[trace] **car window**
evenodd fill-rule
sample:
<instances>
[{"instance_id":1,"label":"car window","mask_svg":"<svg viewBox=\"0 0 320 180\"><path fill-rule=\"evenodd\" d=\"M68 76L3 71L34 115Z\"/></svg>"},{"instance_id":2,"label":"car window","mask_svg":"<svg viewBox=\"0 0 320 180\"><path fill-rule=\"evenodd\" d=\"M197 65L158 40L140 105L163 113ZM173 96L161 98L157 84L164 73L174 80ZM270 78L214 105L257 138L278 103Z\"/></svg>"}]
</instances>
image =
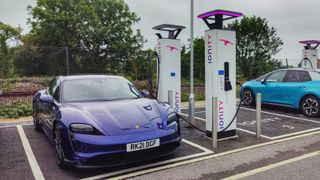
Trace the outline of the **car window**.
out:
<instances>
[{"instance_id":1,"label":"car window","mask_svg":"<svg viewBox=\"0 0 320 180\"><path fill-rule=\"evenodd\" d=\"M60 102L60 86L57 86L53 93L53 95L52 95L55 101L56 100L58 102Z\"/></svg>"},{"instance_id":2,"label":"car window","mask_svg":"<svg viewBox=\"0 0 320 180\"><path fill-rule=\"evenodd\" d=\"M53 96L53 94L55 91L58 85L58 81L57 78L53 79L49 84L48 91L49 95Z\"/></svg>"},{"instance_id":3,"label":"car window","mask_svg":"<svg viewBox=\"0 0 320 180\"><path fill-rule=\"evenodd\" d=\"M259 82L264 81L264 79L271 73L267 73L269 74L266 74L256 79L256 81L261 81Z\"/></svg>"},{"instance_id":4,"label":"car window","mask_svg":"<svg viewBox=\"0 0 320 180\"><path fill-rule=\"evenodd\" d=\"M319 81L320 79L320 73L315 71L309 71L309 74L312 80L315 81Z\"/></svg>"},{"instance_id":5,"label":"car window","mask_svg":"<svg viewBox=\"0 0 320 180\"><path fill-rule=\"evenodd\" d=\"M283 70L279 71L277 71L271 74L266 78L266 82L282 82L285 76L287 71Z\"/></svg>"},{"instance_id":6,"label":"car window","mask_svg":"<svg viewBox=\"0 0 320 180\"><path fill-rule=\"evenodd\" d=\"M303 82L310 81L311 79L308 72L307 71L291 70L293 71L289 71L286 79L286 82Z\"/></svg>"}]
</instances>

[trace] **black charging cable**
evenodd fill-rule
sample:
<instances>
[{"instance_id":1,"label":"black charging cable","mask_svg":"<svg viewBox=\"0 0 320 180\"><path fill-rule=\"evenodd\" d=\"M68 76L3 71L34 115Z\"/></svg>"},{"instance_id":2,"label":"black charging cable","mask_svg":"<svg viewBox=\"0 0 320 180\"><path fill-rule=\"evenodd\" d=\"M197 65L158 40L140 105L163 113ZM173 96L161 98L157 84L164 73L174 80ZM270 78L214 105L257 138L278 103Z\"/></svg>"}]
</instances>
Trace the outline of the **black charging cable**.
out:
<instances>
[{"instance_id":1,"label":"black charging cable","mask_svg":"<svg viewBox=\"0 0 320 180\"><path fill-rule=\"evenodd\" d=\"M241 107L242 101L241 95L240 97L240 101L237 108L236 112L233 117L231 121L228 125L228 126L224 128L221 132L225 132L232 124L235 120L238 114ZM185 119L182 115L178 114L180 120L181 119L183 120L191 126L200 131L204 133L208 133L206 131L196 126L189 121ZM242 87L242 83L239 81L237 81L237 84L241 86L239 87Z\"/></svg>"},{"instance_id":2,"label":"black charging cable","mask_svg":"<svg viewBox=\"0 0 320 180\"><path fill-rule=\"evenodd\" d=\"M178 114L178 119L182 119L183 120L191 126L196 129L204 133L206 133L206 131L196 126L189 121L185 119L182 115Z\"/></svg>"}]
</instances>

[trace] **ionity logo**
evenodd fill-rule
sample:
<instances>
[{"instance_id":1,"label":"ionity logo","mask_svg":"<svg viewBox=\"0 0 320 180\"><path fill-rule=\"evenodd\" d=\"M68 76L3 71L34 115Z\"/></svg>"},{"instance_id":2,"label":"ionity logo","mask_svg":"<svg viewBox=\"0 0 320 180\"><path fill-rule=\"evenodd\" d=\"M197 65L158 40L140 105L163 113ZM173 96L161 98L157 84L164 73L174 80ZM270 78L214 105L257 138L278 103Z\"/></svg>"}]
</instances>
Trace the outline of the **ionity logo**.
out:
<instances>
[{"instance_id":1,"label":"ionity logo","mask_svg":"<svg viewBox=\"0 0 320 180\"><path fill-rule=\"evenodd\" d=\"M230 41L226 39L220 39L218 40L224 43L224 46L232 45L234 44Z\"/></svg>"},{"instance_id":2,"label":"ionity logo","mask_svg":"<svg viewBox=\"0 0 320 180\"><path fill-rule=\"evenodd\" d=\"M169 45L165 46L171 50L169 51L178 50L178 48L174 46Z\"/></svg>"}]
</instances>

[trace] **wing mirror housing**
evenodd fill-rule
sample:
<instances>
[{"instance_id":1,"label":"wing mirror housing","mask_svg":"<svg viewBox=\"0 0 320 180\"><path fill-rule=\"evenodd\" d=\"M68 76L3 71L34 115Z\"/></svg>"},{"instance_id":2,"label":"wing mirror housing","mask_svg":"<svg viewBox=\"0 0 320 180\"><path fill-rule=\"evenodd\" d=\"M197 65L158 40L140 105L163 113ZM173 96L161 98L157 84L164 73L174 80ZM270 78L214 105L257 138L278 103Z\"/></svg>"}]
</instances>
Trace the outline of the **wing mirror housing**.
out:
<instances>
[{"instance_id":1,"label":"wing mirror housing","mask_svg":"<svg viewBox=\"0 0 320 180\"><path fill-rule=\"evenodd\" d=\"M149 97L150 96L150 92L147 90L142 90L140 91L144 97Z\"/></svg>"},{"instance_id":2,"label":"wing mirror housing","mask_svg":"<svg viewBox=\"0 0 320 180\"><path fill-rule=\"evenodd\" d=\"M46 95L44 94L39 97L40 101L48 103L53 103L54 101L52 96L50 95Z\"/></svg>"}]
</instances>

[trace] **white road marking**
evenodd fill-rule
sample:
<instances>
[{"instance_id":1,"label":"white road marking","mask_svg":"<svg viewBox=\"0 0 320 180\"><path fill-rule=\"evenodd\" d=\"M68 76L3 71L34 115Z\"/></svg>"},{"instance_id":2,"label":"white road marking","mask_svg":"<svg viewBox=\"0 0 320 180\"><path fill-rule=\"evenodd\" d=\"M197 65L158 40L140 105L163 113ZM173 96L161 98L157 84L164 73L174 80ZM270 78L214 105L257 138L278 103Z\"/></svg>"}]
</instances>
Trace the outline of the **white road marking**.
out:
<instances>
[{"instance_id":1,"label":"white road marking","mask_svg":"<svg viewBox=\"0 0 320 180\"><path fill-rule=\"evenodd\" d=\"M283 135L272 137L272 141L273 140L279 139L292 136L302 134L311 132L315 131L320 130L320 126L319 128L315 128L302 131L294 132L296 133L291 133Z\"/></svg>"},{"instance_id":2,"label":"white road marking","mask_svg":"<svg viewBox=\"0 0 320 180\"><path fill-rule=\"evenodd\" d=\"M238 130L251 134L255 135L256 133L251 131L239 128L237 128ZM273 138L265 135L261 135L261 137L271 140L273 140ZM207 121L205 119L197 117L194 118L202 121ZM181 113L180 112L181 115L188 116L187 114Z\"/></svg>"},{"instance_id":3,"label":"white road marking","mask_svg":"<svg viewBox=\"0 0 320 180\"><path fill-rule=\"evenodd\" d=\"M202 121L206 121L207 120L199 117L196 117L194 118ZM181 115L186 116L188 117L189 115L182 113L180 113Z\"/></svg>"},{"instance_id":4,"label":"white road marking","mask_svg":"<svg viewBox=\"0 0 320 180\"><path fill-rule=\"evenodd\" d=\"M295 162L299 161L316 156L318 156L320 155L320 151L316 151L316 152L311 153L300 156L290 159L276 163L272 164L262 167L255 169L239 174L222 179L225 180L230 180L239 179L254 175L265 171L269 170L285 165Z\"/></svg>"},{"instance_id":5,"label":"white road marking","mask_svg":"<svg viewBox=\"0 0 320 180\"><path fill-rule=\"evenodd\" d=\"M256 132L254 132L240 128L237 128L237 130L239 130L243 132L250 133L248 134L256 135ZM261 135L261 137L271 140L275 140L273 139L275 138L271 137L265 135Z\"/></svg>"},{"instance_id":6,"label":"white road marking","mask_svg":"<svg viewBox=\"0 0 320 180\"><path fill-rule=\"evenodd\" d=\"M213 153L213 151L211 151L211 150L197 144L192 142L185 139L182 139L182 142L186 143L199 149L200 149L205 152L209 153Z\"/></svg>"},{"instance_id":7,"label":"white road marking","mask_svg":"<svg viewBox=\"0 0 320 180\"><path fill-rule=\"evenodd\" d=\"M133 172L146 169L155 167L168 164L182 161L186 160L203 156L208 155L213 153L203 152L201 153L199 153L191 155L181 157L167 160L155 163L144 165L127 169L117 171L109 173L99 175L82 179L80 180L91 180L105 178L113 177L121 174Z\"/></svg>"},{"instance_id":8,"label":"white road marking","mask_svg":"<svg viewBox=\"0 0 320 180\"><path fill-rule=\"evenodd\" d=\"M14 120L10 121L0 122L0 126L2 124L13 123L26 122L32 122L32 120Z\"/></svg>"},{"instance_id":9,"label":"white road marking","mask_svg":"<svg viewBox=\"0 0 320 180\"><path fill-rule=\"evenodd\" d=\"M7 126L0 126L0 130L2 128L6 128L15 127L18 125L9 125ZM22 126L27 126L32 125L34 124L22 124Z\"/></svg>"},{"instance_id":10,"label":"white road marking","mask_svg":"<svg viewBox=\"0 0 320 180\"><path fill-rule=\"evenodd\" d=\"M146 174L158 171L172 168L176 167L193 163L202 161L218 157L232 154L244 151L261 147L278 143L292 140L308 136L320 134L319 130L318 132L313 132L306 134L302 134L302 135L290 137L282 139L254 145L229 151L221 153L208 155L201 157L174 163L165 165L143 170L125 174L126 175L122 175L112 178L115 179L124 179L137 176ZM111 179L107 177L103 177L109 179Z\"/></svg>"},{"instance_id":11,"label":"white road marking","mask_svg":"<svg viewBox=\"0 0 320 180\"><path fill-rule=\"evenodd\" d=\"M319 128L315 128L301 131L287 134L278 136L271 137L269 136L264 135L260 136L270 140L275 140L279 139L296 135L304 134L305 133L312 132L318 130L320 130L320 126ZM262 112L262 113L279 116L285 117L289 118L294 119L305 121L313 122L316 123L320 123L320 120L319 122L317 121L307 119L285 115L274 113L263 111ZM246 130L241 128L237 128L238 130L251 134L255 135L256 133L252 131ZM252 111L256 111L256 110L248 108L245 108L241 107L241 109ZM202 121L206 121L207 120L199 117L196 117L194 118ZM181 115L188 116L187 114L181 113L180 113ZM204 112L206 111L202 111L200 112Z\"/></svg>"},{"instance_id":12,"label":"white road marking","mask_svg":"<svg viewBox=\"0 0 320 180\"><path fill-rule=\"evenodd\" d=\"M308 119L297 117L286 115L275 113L265 111L261 111L262 113L272 115L283 117L287 117L288 118L300 120L304 121L311 122L315 123L320 124L320 121L316 121L314 120ZM240 108L242 109L255 112L257 110L248 108L241 107Z\"/></svg>"},{"instance_id":13,"label":"white road marking","mask_svg":"<svg viewBox=\"0 0 320 180\"><path fill-rule=\"evenodd\" d=\"M43 180L45 179L37 162L30 145L28 140L23 129L21 125L17 125L17 127L22 143L24 149L30 166L35 179L38 180Z\"/></svg>"}]
</instances>

